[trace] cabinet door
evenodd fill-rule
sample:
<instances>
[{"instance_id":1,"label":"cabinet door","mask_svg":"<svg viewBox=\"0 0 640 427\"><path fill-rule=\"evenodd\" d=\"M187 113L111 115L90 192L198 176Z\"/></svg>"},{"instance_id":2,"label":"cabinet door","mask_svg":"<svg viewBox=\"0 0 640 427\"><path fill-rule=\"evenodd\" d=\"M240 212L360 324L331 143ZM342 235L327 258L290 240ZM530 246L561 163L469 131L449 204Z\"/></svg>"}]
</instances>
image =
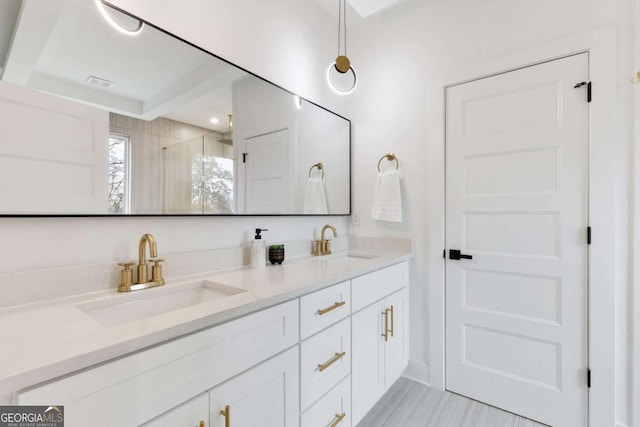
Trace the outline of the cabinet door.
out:
<instances>
[{"instance_id":1,"label":"cabinet door","mask_svg":"<svg viewBox=\"0 0 640 427\"><path fill-rule=\"evenodd\" d=\"M388 311L390 331L388 340L385 344L385 370L385 389L388 389L400 376L407 366L408 362L408 338L409 334L408 327L408 289L406 288L391 295L385 299L385 307Z\"/></svg>"},{"instance_id":2,"label":"cabinet door","mask_svg":"<svg viewBox=\"0 0 640 427\"><path fill-rule=\"evenodd\" d=\"M353 414L352 423L356 425L384 393L385 389L384 374L384 352L383 321L384 301L379 301L352 316L352 410Z\"/></svg>"},{"instance_id":3,"label":"cabinet door","mask_svg":"<svg viewBox=\"0 0 640 427\"><path fill-rule=\"evenodd\" d=\"M209 397L206 392L184 403L169 411L142 425L142 427L200 427L201 424L207 427L209 426Z\"/></svg>"},{"instance_id":4,"label":"cabinet door","mask_svg":"<svg viewBox=\"0 0 640 427\"><path fill-rule=\"evenodd\" d=\"M229 419L229 425L235 427L275 426L282 427L299 427L299 390L298 345L289 350L243 373L210 391L210 421L212 427L225 427L225 421Z\"/></svg>"}]
</instances>

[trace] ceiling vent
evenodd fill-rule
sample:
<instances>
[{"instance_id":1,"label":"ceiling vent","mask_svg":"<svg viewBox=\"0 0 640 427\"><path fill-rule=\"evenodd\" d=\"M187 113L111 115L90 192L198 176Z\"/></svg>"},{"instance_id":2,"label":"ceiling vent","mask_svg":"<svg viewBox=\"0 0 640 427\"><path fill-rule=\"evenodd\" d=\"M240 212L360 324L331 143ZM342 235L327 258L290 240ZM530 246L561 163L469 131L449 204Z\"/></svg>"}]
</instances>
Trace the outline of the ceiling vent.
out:
<instances>
[{"instance_id":1,"label":"ceiling vent","mask_svg":"<svg viewBox=\"0 0 640 427\"><path fill-rule=\"evenodd\" d=\"M86 80L87 83L98 86L104 88L109 88L115 84L114 82L108 80L93 76L89 76Z\"/></svg>"}]
</instances>

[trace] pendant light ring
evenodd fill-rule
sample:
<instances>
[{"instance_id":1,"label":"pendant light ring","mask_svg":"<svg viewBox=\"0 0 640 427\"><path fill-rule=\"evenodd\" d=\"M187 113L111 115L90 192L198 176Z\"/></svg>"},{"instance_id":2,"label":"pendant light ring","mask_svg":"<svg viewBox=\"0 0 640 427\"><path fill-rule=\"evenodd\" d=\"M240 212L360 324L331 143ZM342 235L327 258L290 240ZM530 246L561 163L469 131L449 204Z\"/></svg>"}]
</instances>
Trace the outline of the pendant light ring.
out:
<instances>
[{"instance_id":1,"label":"pendant light ring","mask_svg":"<svg viewBox=\"0 0 640 427\"><path fill-rule=\"evenodd\" d=\"M345 89L337 88L334 84L331 77L332 70L338 72L339 72L336 65L336 62L332 62L329 66L327 70L327 81L330 87L337 93L342 95L346 95L352 93L355 89L357 85L357 74L354 68L350 66L347 72L341 74L345 74L349 72L352 76L353 82L349 88Z\"/></svg>"}]
</instances>

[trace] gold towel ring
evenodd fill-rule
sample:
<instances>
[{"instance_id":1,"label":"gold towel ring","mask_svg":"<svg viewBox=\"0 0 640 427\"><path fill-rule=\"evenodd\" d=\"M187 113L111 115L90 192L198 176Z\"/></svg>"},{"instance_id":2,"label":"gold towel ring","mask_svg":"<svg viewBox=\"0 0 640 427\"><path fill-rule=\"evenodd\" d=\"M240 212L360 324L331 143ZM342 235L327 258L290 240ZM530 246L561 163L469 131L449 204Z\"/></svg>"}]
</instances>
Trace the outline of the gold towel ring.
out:
<instances>
[{"instance_id":1,"label":"gold towel ring","mask_svg":"<svg viewBox=\"0 0 640 427\"><path fill-rule=\"evenodd\" d=\"M314 168L316 168L322 172L322 178L324 178L324 168L322 163L320 162L311 166L310 170L309 168L309 174L308 172L309 177L311 177L311 173Z\"/></svg>"},{"instance_id":2,"label":"gold towel ring","mask_svg":"<svg viewBox=\"0 0 640 427\"><path fill-rule=\"evenodd\" d=\"M379 159L377 166L378 172L381 172L380 165L382 161L382 160L386 158L389 162L394 161L396 162L396 170L398 170L399 166L399 161L395 154L393 153L389 153L384 155Z\"/></svg>"}]
</instances>

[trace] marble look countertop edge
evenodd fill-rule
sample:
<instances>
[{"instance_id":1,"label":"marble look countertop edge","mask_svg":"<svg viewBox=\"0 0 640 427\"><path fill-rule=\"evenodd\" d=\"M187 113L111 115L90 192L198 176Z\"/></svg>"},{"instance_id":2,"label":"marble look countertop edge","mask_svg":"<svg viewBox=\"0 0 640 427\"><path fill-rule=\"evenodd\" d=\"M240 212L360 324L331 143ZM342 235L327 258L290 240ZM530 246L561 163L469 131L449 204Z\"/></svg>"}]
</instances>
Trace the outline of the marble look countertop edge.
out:
<instances>
[{"instance_id":1,"label":"marble look countertop edge","mask_svg":"<svg viewBox=\"0 0 640 427\"><path fill-rule=\"evenodd\" d=\"M11 395L13 399L14 393L117 359L201 331L300 297L338 283L358 277L413 258L411 253L387 252L356 266L351 270L326 278L319 279L280 293L252 301L245 302L189 320L146 333L141 333L121 340L105 339L105 345L96 344L92 350L59 357L55 360L25 369L1 373L0 378L0 396ZM214 277L230 272L226 270L199 274L193 277ZM60 350L59 346L52 344L50 351ZM4 358L0 355L0 367ZM41 347L33 350L43 351ZM309 262L324 262L322 260ZM237 269L247 271L247 268Z\"/></svg>"}]
</instances>

